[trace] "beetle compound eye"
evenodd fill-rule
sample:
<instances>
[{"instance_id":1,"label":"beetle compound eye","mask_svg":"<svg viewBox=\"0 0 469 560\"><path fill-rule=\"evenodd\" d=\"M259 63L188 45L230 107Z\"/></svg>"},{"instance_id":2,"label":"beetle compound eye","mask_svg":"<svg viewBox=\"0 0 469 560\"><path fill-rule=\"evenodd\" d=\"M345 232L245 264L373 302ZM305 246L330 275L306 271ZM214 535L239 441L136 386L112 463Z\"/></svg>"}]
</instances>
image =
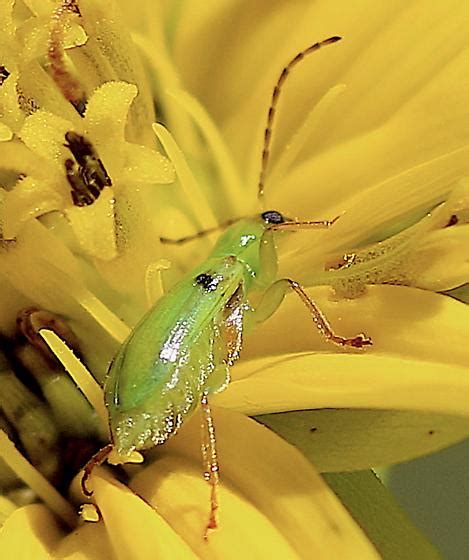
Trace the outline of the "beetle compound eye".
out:
<instances>
[{"instance_id":1,"label":"beetle compound eye","mask_svg":"<svg viewBox=\"0 0 469 560\"><path fill-rule=\"evenodd\" d=\"M200 273L195 279L195 283L202 286L206 292L210 292L215 291L219 283L219 277L215 277L207 273Z\"/></svg>"},{"instance_id":2,"label":"beetle compound eye","mask_svg":"<svg viewBox=\"0 0 469 560\"><path fill-rule=\"evenodd\" d=\"M273 210L269 210L271 211L266 211L261 214L262 219L268 224L278 224L283 223L285 222L285 218L283 216L280 212Z\"/></svg>"}]
</instances>

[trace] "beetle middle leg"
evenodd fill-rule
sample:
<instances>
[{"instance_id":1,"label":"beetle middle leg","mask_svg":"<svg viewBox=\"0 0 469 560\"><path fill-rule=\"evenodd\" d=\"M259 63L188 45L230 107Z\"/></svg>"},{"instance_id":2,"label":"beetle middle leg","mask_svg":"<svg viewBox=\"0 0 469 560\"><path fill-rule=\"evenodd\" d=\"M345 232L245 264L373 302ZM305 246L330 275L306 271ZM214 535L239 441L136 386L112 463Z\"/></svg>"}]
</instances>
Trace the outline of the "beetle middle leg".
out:
<instances>
[{"instance_id":1,"label":"beetle middle leg","mask_svg":"<svg viewBox=\"0 0 469 560\"><path fill-rule=\"evenodd\" d=\"M102 448L98 452L94 454L86 464L83 470L84 471L81 480L81 487L84 495L88 497L92 496L93 492L89 490L87 484L90 477L95 467L100 466L106 459L113 450L113 444L110 443Z\"/></svg>"},{"instance_id":2,"label":"beetle middle leg","mask_svg":"<svg viewBox=\"0 0 469 560\"><path fill-rule=\"evenodd\" d=\"M268 319L277 309L283 300L288 290L292 290L296 293L308 310L313 322L323 337L328 341L342 347L346 346L356 348L361 348L372 345L371 338L362 333L350 338L343 337L335 333L327 318L322 312L317 305L308 295L298 282L288 278L284 278L273 283L266 291L260 303L253 313L250 319L255 324L261 323Z\"/></svg>"}]
</instances>

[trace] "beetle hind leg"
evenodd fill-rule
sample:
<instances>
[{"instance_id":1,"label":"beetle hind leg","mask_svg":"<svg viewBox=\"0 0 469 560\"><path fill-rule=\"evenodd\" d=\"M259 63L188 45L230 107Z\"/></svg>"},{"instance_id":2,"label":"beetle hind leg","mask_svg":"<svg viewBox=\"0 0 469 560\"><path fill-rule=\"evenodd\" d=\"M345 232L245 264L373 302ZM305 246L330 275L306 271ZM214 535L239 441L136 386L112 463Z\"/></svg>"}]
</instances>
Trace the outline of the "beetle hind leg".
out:
<instances>
[{"instance_id":1,"label":"beetle hind leg","mask_svg":"<svg viewBox=\"0 0 469 560\"><path fill-rule=\"evenodd\" d=\"M208 519L204 533L204 539L207 540L210 531L215 530L218 526L217 520L218 500L219 468L214 424L213 419L208 401L207 393L204 393L201 398L202 414L202 453L205 471L204 476L210 486L210 510Z\"/></svg>"}]
</instances>

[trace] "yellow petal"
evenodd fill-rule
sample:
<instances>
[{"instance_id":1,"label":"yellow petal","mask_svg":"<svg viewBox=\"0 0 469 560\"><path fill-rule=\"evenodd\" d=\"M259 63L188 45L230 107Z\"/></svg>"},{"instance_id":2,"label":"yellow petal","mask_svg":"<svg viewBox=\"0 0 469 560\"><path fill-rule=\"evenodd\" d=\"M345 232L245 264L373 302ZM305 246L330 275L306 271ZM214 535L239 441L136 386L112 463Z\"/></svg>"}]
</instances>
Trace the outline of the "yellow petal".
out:
<instances>
[{"instance_id":1,"label":"yellow petal","mask_svg":"<svg viewBox=\"0 0 469 560\"><path fill-rule=\"evenodd\" d=\"M469 261L465 249L469 243L469 224L464 226L449 228L433 232L416 248L415 259L419 265L418 286L428 290L439 291L448 290L462 285L469 281Z\"/></svg>"},{"instance_id":2,"label":"yellow petal","mask_svg":"<svg viewBox=\"0 0 469 560\"><path fill-rule=\"evenodd\" d=\"M326 287L307 289L308 293L316 302L327 317L336 333L345 336L353 336L362 331L373 338L373 346L359 354L349 355L344 358L361 362L363 358L384 358L384 354L396 359L405 358L428 362L452 364L465 368L469 362L469 347L466 343L469 336L469 311L466 305L446 296L408 287L383 285L367 287L365 295L352 300L335 300L331 289ZM287 296L276 313L246 338L242 362L233 370L235 380L241 373L240 369L247 367L246 361L252 357L309 351L334 353L341 351L321 337L313 323L307 310L295 295Z\"/></svg>"},{"instance_id":3,"label":"yellow petal","mask_svg":"<svg viewBox=\"0 0 469 560\"><path fill-rule=\"evenodd\" d=\"M281 356L275 359L270 357L240 364L241 374L247 378L232 382L226 391L214 397L216 404L252 415L278 411L327 408L367 408L432 411L465 416L469 416L469 373L467 368L438 363L370 355L366 356L316 354L304 353Z\"/></svg>"},{"instance_id":4,"label":"yellow petal","mask_svg":"<svg viewBox=\"0 0 469 560\"><path fill-rule=\"evenodd\" d=\"M50 560L50 553L62 536L61 532L54 517L46 507L42 505L34 504L17 509L8 519L0 530L0 549L4 558L15 558L15 560Z\"/></svg>"},{"instance_id":5,"label":"yellow petal","mask_svg":"<svg viewBox=\"0 0 469 560\"><path fill-rule=\"evenodd\" d=\"M63 118L42 110L38 110L27 118L20 133L21 139L31 150L53 163L59 171L63 171L63 154L65 154L65 134L74 128L71 122Z\"/></svg>"},{"instance_id":6,"label":"yellow petal","mask_svg":"<svg viewBox=\"0 0 469 560\"><path fill-rule=\"evenodd\" d=\"M132 493L128 488L114 480L96 474L93 478L92 487L94 491L94 497L101 513L108 535L113 547L116 558L120 560L128 560L132 558L138 558L138 560L153 560L157 558L196 558L184 541L176 534L160 515L139 497Z\"/></svg>"},{"instance_id":7,"label":"yellow petal","mask_svg":"<svg viewBox=\"0 0 469 560\"><path fill-rule=\"evenodd\" d=\"M332 218L340 215L340 219L327 231L314 233L308 237L304 234L290 238L285 244L291 251L297 254L298 261L313 260L317 255L335 251L339 248L349 247L373 235L382 228L403 216L428 209L444 199L453 188L460 177L468 173L467 162L469 158L469 147L463 147L405 169L400 173L393 175L389 174L367 188L356 188L348 196L338 195L335 201L330 201L331 207L326 210L323 203L310 202L311 206L296 212L302 217L314 219ZM282 186L285 190L285 200L278 203L280 208L290 207L286 201L288 193L295 192L295 200L316 198L299 192L299 183L304 183L304 190L310 188L311 179L314 175L321 184L327 184L330 178L321 175L322 171L315 168L316 160L312 160L311 165L307 163L296 168L290 180L284 182ZM354 166L355 161L364 160L363 153L369 154L370 147L364 142L354 141L349 147L345 157L340 157L338 151L344 147L336 146L320 158L321 165L331 169L340 160L340 168L344 165L347 169ZM327 189L317 189L324 201L331 192Z\"/></svg>"},{"instance_id":8,"label":"yellow petal","mask_svg":"<svg viewBox=\"0 0 469 560\"><path fill-rule=\"evenodd\" d=\"M52 558L59 560L114 560L113 548L105 527L103 523L86 523L77 530L70 533L63 538L53 552Z\"/></svg>"},{"instance_id":9,"label":"yellow petal","mask_svg":"<svg viewBox=\"0 0 469 560\"><path fill-rule=\"evenodd\" d=\"M56 237L36 220L31 220L25 224L18 239L9 247L3 247L0 253L1 273L14 285L17 290L39 306L54 312L73 315L76 308L71 300L71 294L74 286L83 285L81 281L81 274L77 262L67 248L55 238ZM61 274L68 276L68 282L62 284L64 279Z\"/></svg>"},{"instance_id":10,"label":"yellow petal","mask_svg":"<svg viewBox=\"0 0 469 560\"><path fill-rule=\"evenodd\" d=\"M224 544L225 551L245 545L247 555L250 547L268 547L272 533L261 517L255 522L250 513L253 524L245 522L244 514L249 511L249 505L257 508L287 541L300 557L334 558L378 558L374 550L338 500L309 463L297 450L265 428L245 417L229 411L217 409L214 414L222 485L226 490L220 494L220 529L209 536L208 550ZM193 531L186 532L186 526L202 528L207 518L209 491L207 485L204 493L202 475L196 483L195 469L200 462L200 425L197 418L184 426L179 435L167 443L161 451L163 457L163 480L154 480L158 475L158 459L151 467L154 477L143 473L135 477L131 486L151 500L155 499L176 529L187 536L196 551L204 550L201 536ZM183 465L186 469L189 459L193 466L186 478L192 481L189 492L179 485L177 476L173 476L166 470L164 463L170 460L166 453L184 457ZM234 490L241 500L223 499ZM197 498L193 503L191 496L192 489L198 485ZM236 545L236 536L242 527L245 533ZM216 555L216 548L210 557L226 558L226 552ZM241 527L234 528L231 516ZM191 508L182 507L189 499ZM176 507L172 507L176 495ZM280 543L277 536L274 543Z\"/></svg>"},{"instance_id":11,"label":"yellow petal","mask_svg":"<svg viewBox=\"0 0 469 560\"><path fill-rule=\"evenodd\" d=\"M0 142L3 142L11 140L13 136L13 132L12 131L6 124L2 123L0 123Z\"/></svg>"},{"instance_id":12,"label":"yellow petal","mask_svg":"<svg viewBox=\"0 0 469 560\"><path fill-rule=\"evenodd\" d=\"M41 15L48 15L50 16L52 12L56 7L54 0L25 0L24 4L25 3L30 9L34 14Z\"/></svg>"},{"instance_id":13,"label":"yellow petal","mask_svg":"<svg viewBox=\"0 0 469 560\"><path fill-rule=\"evenodd\" d=\"M167 456L146 468L144 472L133 480L131 487L156 507L177 533L181 535L199 557L209 558L234 559L250 554L257 557L299 558L293 549L275 526L259 511L230 487L222 485L218 496L220 505L218 517L219 528L209 534L207 543L203 538L210 510L209 488L202 475L201 465L175 456Z\"/></svg>"},{"instance_id":14,"label":"yellow petal","mask_svg":"<svg viewBox=\"0 0 469 560\"><path fill-rule=\"evenodd\" d=\"M40 216L48 212L61 209L64 203L63 196L43 182L38 180L31 176L27 176L16 184L13 190L7 192L5 196L4 207L3 237L6 239L12 239L16 237L23 224L30 219Z\"/></svg>"},{"instance_id":15,"label":"yellow petal","mask_svg":"<svg viewBox=\"0 0 469 560\"><path fill-rule=\"evenodd\" d=\"M128 113L133 100L137 96L138 90L134 84L123 82L107 82L96 90L88 101L85 116L86 127L99 148L113 142L124 142L124 130L126 125Z\"/></svg>"},{"instance_id":16,"label":"yellow petal","mask_svg":"<svg viewBox=\"0 0 469 560\"><path fill-rule=\"evenodd\" d=\"M7 518L18 508L14 503L4 496L0 496L0 527L4 523ZM14 482L16 477L11 473L7 473L6 469L8 469L3 461L0 464L0 468L2 476L2 483L3 483L7 480L3 476L6 473L9 478L8 482Z\"/></svg>"},{"instance_id":17,"label":"yellow petal","mask_svg":"<svg viewBox=\"0 0 469 560\"><path fill-rule=\"evenodd\" d=\"M407 170L461 149L467 142L467 116L464 90L461 86L461 76L468 76L465 34L468 7L456 0L444 5L429 5L423 0L391 5L365 0L345 6L336 2L315 2L307 6L290 2L271 10L271 5L250 6L234 1L200 9L200 3L194 0L186 2L177 31L173 50L185 83L203 102L219 124L249 187L255 189L261 158L263 130L274 84L289 58L306 46L332 35L343 35L343 41L322 51L297 67L286 84L275 127L271 164L284 149L310 109L338 82L348 86L330 108L320 127L312 130L297 163L309 163L300 172L269 185L267 176L266 195L269 206L280 208L293 215L327 217L329 212L345 205L347 199L383 183L390 177L404 176ZM420 174L420 185L431 197L433 189L439 192L449 189L452 176L469 171L468 159L461 156L433 178L429 170ZM369 205L379 213L379 202L374 203L370 192ZM408 197L419 187L416 180ZM424 32L432 28L431 38ZM366 18L357 18L357 14L366 14ZM195 56L200 63L192 64Z\"/></svg>"},{"instance_id":18,"label":"yellow petal","mask_svg":"<svg viewBox=\"0 0 469 560\"><path fill-rule=\"evenodd\" d=\"M0 158L0 168L9 170L13 170L25 175L30 175L41 179L46 184L52 183L56 180L60 181L62 177L53 166L48 165L48 161L42 158L31 150L27 148L24 144L15 140L1 143Z\"/></svg>"},{"instance_id":19,"label":"yellow petal","mask_svg":"<svg viewBox=\"0 0 469 560\"><path fill-rule=\"evenodd\" d=\"M130 185L134 185L140 183L172 183L175 178L175 172L172 163L165 157L161 154L144 146L134 144L126 143L124 154L125 167L121 176L123 181Z\"/></svg>"}]
</instances>

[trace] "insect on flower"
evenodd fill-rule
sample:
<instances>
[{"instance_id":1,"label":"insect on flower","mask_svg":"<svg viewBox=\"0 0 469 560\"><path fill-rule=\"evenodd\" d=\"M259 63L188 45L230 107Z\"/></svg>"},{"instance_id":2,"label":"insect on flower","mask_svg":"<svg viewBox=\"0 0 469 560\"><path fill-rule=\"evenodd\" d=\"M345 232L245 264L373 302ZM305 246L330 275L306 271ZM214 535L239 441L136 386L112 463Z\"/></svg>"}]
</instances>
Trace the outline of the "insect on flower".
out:
<instances>
[{"instance_id":1,"label":"insect on flower","mask_svg":"<svg viewBox=\"0 0 469 560\"><path fill-rule=\"evenodd\" d=\"M349 339L337 335L316 305L296 281L286 278L277 280L277 257L274 242L274 231L331 226L334 221L289 221L279 211L271 210L254 217L230 222L207 259L184 277L149 310L117 353L105 382L105 400L109 415L111 442L87 464L82 484L87 494L86 482L94 465L104 460L111 451L125 464L135 452L164 443L198 406L202 406L205 436L202 446L207 479L211 486L211 504L207 530L216 528L217 488L219 472L215 441L215 433L208 400L210 395L226 388L230 378L230 368L239 356L244 331L268 318L279 306L288 290L292 289L306 306L315 325L326 339L340 346L359 348L371 345L371 339L361 333ZM264 176L267 168L274 116L281 89L291 69L306 56L322 47L337 42L340 37L332 37L308 47L291 59L281 72L273 91L265 131L261 170L258 187L259 199L263 196ZM254 290L263 292L263 298L255 309L249 304L249 297ZM193 239L188 237L172 242L179 243Z\"/></svg>"}]
</instances>

